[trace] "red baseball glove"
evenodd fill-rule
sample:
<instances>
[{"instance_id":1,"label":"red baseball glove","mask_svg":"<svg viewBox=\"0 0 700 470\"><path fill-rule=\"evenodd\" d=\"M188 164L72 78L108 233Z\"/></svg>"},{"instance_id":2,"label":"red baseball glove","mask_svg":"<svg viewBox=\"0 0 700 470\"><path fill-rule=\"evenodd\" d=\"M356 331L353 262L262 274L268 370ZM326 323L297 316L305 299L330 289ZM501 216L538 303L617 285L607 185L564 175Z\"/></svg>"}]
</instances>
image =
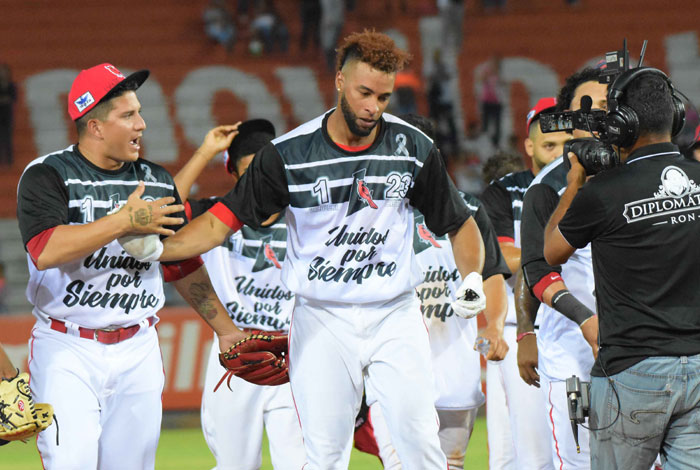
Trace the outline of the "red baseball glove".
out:
<instances>
[{"instance_id":1,"label":"red baseball glove","mask_svg":"<svg viewBox=\"0 0 700 470\"><path fill-rule=\"evenodd\" d=\"M219 360L222 366L228 369L215 388L215 392L226 378L230 390L230 379L234 375L257 385L279 385L289 382L288 370L286 359L288 335L262 331L254 331L251 335L236 343L226 351L219 354Z\"/></svg>"}]
</instances>

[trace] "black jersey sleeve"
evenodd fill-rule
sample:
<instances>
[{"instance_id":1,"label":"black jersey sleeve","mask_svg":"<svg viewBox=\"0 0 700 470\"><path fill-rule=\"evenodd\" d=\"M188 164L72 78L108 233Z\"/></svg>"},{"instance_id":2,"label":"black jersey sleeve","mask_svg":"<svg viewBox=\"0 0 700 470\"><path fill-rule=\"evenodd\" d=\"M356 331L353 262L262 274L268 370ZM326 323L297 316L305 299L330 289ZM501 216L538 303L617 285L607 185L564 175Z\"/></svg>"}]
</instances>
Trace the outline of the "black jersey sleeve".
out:
<instances>
[{"instance_id":1,"label":"black jersey sleeve","mask_svg":"<svg viewBox=\"0 0 700 470\"><path fill-rule=\"evenodd\" d=\"M271 142L257 152L250 165L236 185L221 201L242 223L256 229L272 215L283 210L289 205L290 199L283 161L276 147Z\"/></svg>"},{"instance_id":2,"label":"black jersey sleeve","mask_svg":"<svg viewBox=\"0 0 700 470\"><path fill-rule=\"evenodd\" d=\"M478 208L474 217L481 234L485 248L485 256L484 265L482 271L482 275L484 280L494 275L503 274L506 279L510 277L511 273L506 263L499 246L497 237L486 209L483 205Z\"/></svg>"},{"instance_id":3,"label":"black jersey sleeve","mask_svg":"<svg viewBox=\"0 0 700 470\"><path fill-rule=\"evenodd\" d=\"M192 220L193 219L206 212L218 202L219 202L223 199L219 197L211 197L213 198L193 199L189 199L187 203L189 206L188 214Z\"/></svg>"},{"instance_id":4,"label":"black jersey sleeve","mask_svg":"<svg viewBox=\"0 0 700 470\"><path fill-rule=\"evenodd\" d=\"M487 209L494 229L497 237L506 237L515 240L513 213L512 203L510 195L501 181L493 181L485 190L480 198L483 204Z\"/></svg>"},{"instance_id":5,"label":"black jersey sleeve","mask_svg":"<svg viewBox=\"0 0 700 470\"><path fill-rule=\"evenodd\" d=\"M566 213L559 223L558 227L561 233L570 245L576 248L583 248L601 233L602 228L606 225L606 207L602 202L594 188L591 188L592 181L580 188Z\"/></svg>"},{"instance_id":6,"label":"black jersey sleeve","mask_svg":"<svg viewBox=\"0 0 700 470\"><path fill-rule=\"evenodd\" d=\"M544 257L544 230L549 218L556 208L559 198L555 190L546 184L536 184L528 189L523 200L523 209L521 227L521 262L525 276L526 283L531 288L543 278L552 272L561 273L561 266L549 266Z\"/></svg>"},{"instance_id":7,"label":"black jersey sleeve","mask_svg":"<svg viewBox=\"0 0 700 470\"><path fill-rule=\"evenodd\" d=\"M438 236L458 229L472 215L448 174L438 150L433 146L428 157L415 179L414 184L407 194L410 203L424 215L427 227Z\"/></svg>"},{"instance_id":8,"label":"black jersey sleeve","mask_svg":"<svg viewBox=\"0 0 700 470\"><path fill-rule=\"evenodd\" d=\"M68 223L68 192L62 178L54 168L48 165L39 163L26 169L20 180L18 190L17 215L20 232L25 246L35 236L51 228Z\"/></svg>"}]
</instances>

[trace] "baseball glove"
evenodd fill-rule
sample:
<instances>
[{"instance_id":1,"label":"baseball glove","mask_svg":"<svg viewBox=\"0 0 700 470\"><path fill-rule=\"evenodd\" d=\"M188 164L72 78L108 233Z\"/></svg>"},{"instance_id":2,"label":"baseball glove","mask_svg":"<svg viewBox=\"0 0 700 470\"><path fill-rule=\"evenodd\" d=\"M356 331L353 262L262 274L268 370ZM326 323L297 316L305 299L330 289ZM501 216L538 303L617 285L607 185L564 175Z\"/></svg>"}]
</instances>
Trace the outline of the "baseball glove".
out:
<instances>
[{"instance_id":1,"label":"baseball glove","mask_svg":"<svg viewBox=\"0 0 700 470\"><path fill-rule=\"evenodd\" d=\"M21 440L25 441L50 426L53 420L53 407L49 404L35 404L31 396L31 391L28 384L29 377L28 373L21 373L11 380L3 379L0 383L0 440L9 441Z\"/></svg>"},{"instance_id":2,"label":"baseball glove","mask_svg":"<svg viewBox=\"0 0 700 470\"><path fill-rule=\"evenodd\" d=\"M258 385L280 385L289 382L288 370L286 360L288 335L284 334L274 334L264 331L254 331L251 335L231 346L227 351L220 353L219 358L220 363L227 370L215 388L215 392L226 378L230 390L230 380L233 375Z\"/></svg>"}]
</instances>

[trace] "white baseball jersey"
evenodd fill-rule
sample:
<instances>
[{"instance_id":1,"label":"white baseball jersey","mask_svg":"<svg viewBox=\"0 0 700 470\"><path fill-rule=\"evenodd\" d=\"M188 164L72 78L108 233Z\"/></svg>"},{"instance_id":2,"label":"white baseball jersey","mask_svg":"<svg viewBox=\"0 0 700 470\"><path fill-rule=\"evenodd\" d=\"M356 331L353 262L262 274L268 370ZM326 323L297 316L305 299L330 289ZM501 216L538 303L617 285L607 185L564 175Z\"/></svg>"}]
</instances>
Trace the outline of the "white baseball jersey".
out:
<instances>
[{"instance_id":1,"label":"white baseball jersey","mask_svg":"<svg viewBox=\"0 0 700 470\"><path fill-rule=\"evenodd\" d=\"M155 314L164 304L161 269L158 262L142 263L127 254L115 239L95 252L84 257L57 267L38 271L28 254L30 278L27 289L28 300L33 304L33 314L47 324L49 317L70 322L88 328L108 328L134 325ZM19 182L18 203L18 217L24 243L28 245L34 237L59 225L70 225L90 223L104 216L110 211L123 205L140 180L146 182L143 199L150 200L177 195L172 177L161 167L145 160L124 164L120 170L110 171L97 168L78 152L75 145L63 150L36 159L27 166Z\"/></svg>"},{"instance_id":2,"label":"white baseball jersey","mask_svg":"<svg viewBox=\"0 0 700 470\"><path fill-rule=\"evenodd\" d=\"M467 409L481 406L485 399L481 387L481 369L479 355L473 348L477 335L477 318L464 319L455 315L450 305L462 281L454 259L451 243L446 235L438 237L431 233L425 225L423 215L416 211L414 227L414 251L423 272L423 281L416 289L426 325L429 330L430 344L437 392L436 407L440 409ZM483 271L484 279L496 274L509 275L509 271L500 251L495 234L479 200L469 195L464 195L465 201L473 213L484 240L486 255Z\"/></svg>"},{"instance_id":3,"label":"white baseball jersey","mask_svg":"<svg viewBox=\"0 0 700 470\"><path fill-rule=\"evenodd\" d=\"M288 228L287 258L282 271L282 280L289 290L310 299L325 301L345 301L359 304L394 298L410 290L420 282L421 274L413 253L413 206L430 215L425 222L440 235L460 227L470 214L445 171L442 159L429 138L412 126L388 114L382 117L382 133L370 147L357 152L343 151L340 147L327 145L327 135L322 129L327 113L274 140L260 151L236 187L210 210L216 215L234 213L239 220L252 227L258 227L266 217L287 207L286 217ZM445 188L436 192L433 188Z\"/></svg>"}]
</instances>

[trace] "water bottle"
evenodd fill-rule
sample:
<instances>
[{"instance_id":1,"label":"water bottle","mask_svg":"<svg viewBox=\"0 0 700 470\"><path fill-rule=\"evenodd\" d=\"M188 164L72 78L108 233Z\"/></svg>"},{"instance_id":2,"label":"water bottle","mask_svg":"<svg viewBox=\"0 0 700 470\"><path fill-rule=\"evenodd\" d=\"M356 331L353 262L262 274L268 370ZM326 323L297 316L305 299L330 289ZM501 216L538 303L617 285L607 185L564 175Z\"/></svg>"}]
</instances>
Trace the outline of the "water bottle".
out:
<instances>
[{"instance_id":1,"label":"water bottle","mask_svg":"<svg viewBox=\"0 0 700 470\"><path fill-rule=\"evenodd\" d=\"M475 347L478 352L485 357L486 357L489 351L491 343L489 339L479 336L478 338L477 336L475 343Z\"/></svg>"}]
</instances>

